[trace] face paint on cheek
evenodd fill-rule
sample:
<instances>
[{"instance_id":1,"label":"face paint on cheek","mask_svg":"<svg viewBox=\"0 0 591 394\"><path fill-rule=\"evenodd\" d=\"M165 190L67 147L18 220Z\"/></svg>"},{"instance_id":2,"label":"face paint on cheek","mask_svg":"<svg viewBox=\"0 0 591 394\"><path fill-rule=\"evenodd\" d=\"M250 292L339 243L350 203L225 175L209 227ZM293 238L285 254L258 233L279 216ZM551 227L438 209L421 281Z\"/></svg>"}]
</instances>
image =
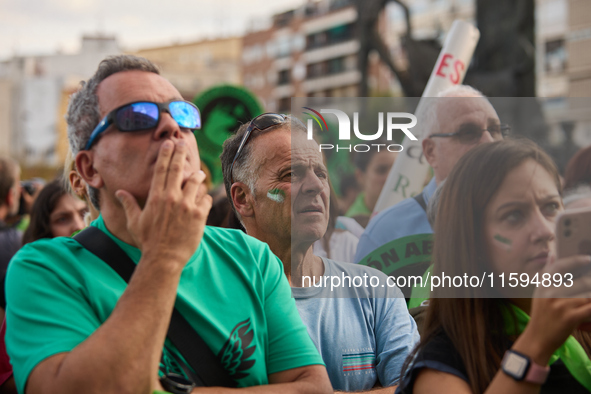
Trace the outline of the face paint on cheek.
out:
<instances>
[{"instance_id":1,"label":"face paint on cheek","mask_svg":"<svg viewBox=\"0 0 591 394\"><path fill-rule=\"evenodd\" d=\"M276 188L268 191L267 196L270 199L278 203L282 203L285 201L285 197L286 197L285 191Z\"/></svg>"},{"instance_id":2,"label":"face paint on cheek","mask_svg":"<svg viewBox=\"0 0 591 394\"><path fill-rule=\"evenodd\" d=\"M512 247L512 241L498 234L496 234L493 238L495 239L494 240L503 245L503 246L508 252L511 251Z\"/></svg>"}]
</instances>

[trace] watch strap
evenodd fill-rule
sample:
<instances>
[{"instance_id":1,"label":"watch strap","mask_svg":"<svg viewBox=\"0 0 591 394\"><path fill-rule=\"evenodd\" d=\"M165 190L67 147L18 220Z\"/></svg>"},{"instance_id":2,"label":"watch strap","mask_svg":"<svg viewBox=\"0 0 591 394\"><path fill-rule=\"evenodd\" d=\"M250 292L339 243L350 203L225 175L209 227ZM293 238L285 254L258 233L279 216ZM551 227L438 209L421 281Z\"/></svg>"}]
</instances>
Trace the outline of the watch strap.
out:
<instances>
[{"instance_id":1,"label":"watch strap","mask_svg":"<svg viewBox=\"0 0 591 394\"><path fill-rule=\"evenodd\" d=\"M546 381L550 371L550 367L545 365L545 367L535 363L530 358L530 364L525 376L524 381L541 385L543 385Z\"/></svg>"}]
</instances>

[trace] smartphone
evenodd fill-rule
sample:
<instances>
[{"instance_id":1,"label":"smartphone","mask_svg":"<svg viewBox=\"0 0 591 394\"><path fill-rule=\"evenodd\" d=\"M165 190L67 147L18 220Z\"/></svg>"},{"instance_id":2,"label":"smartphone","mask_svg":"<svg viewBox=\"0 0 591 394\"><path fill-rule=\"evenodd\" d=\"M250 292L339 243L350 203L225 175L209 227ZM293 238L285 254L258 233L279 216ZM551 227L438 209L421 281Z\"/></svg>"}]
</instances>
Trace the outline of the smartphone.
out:
<instances>
[{"instance_id":1,"label":"smartphone","mask_svg":"<svg viewBox=\"0 0 591 394\"><path fill-rule=\"evenodd\" d=\"M24 193L27 193L29 195L33 195L35 192L37 187L34 181L21 181L21 192L19 209L18 214L20 216L31 213L27 211L27 205L24 197Z\"/></svg>"},{"instance_id":2,"label":"smartphone","mask_svg":"<svg viewBox=\"0 0 591 394\"><path fill-rule=\"evenodd\" d=\"M557 219L556 237L557 239L557 258L563 258L578 255L591 255L591 207L567 210L561 213Z\"/></svg>"},{"instance_id":3,"label":"smartphone","mask_svg":"<svg viewBox=\"0 0 591 394\"><path fill-rule=\"evenodd\" d=\"M556 235L557 243L557 258L563 258L575 255L591 255L591 207L584 207L586 208L571 209L563 211L557 219ZM579 330L591 332L591 320L586 320L578 326ZM572 272L575 277L589 275L590 269L588 267L577 270L579 272Z\"/></svg>"}]
</instances>

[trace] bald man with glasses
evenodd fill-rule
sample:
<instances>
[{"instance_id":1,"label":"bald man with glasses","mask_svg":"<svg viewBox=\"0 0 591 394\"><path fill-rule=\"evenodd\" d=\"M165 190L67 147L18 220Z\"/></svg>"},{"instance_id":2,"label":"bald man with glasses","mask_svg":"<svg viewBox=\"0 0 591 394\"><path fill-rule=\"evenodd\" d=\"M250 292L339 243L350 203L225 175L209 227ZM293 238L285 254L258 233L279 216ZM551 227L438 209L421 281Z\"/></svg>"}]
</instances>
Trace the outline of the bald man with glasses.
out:
<instances>
[{"instance_id":1,"label":"bald man with glasses","mask_svg":"<svg viewBox=\"0 0 591 394\"><path fill-rule=\"evenodd\" d=\"M422 144L424 157L432 167L434 176L421 193L417 196L406 199L395 205L384 210L371 219L360 239L355 257L357 263L364 261L375 251L392 242L409 236L428 235L434 233L426 215L426 207L438 184L445 180L458 160L468 151L478 145L503 139L509 130L508 126L502 125L495 110L487 99L478 90L466 85L457 85L441 93L438 98L428 99L428 109L424 112L425 116L417 125L423 132ZM410 287L402 289L406 297L410 297ZM427 260L419 271L423 271L430 263ZM422 274L422 272L406 272L413 275Z\"/></svg>"}]
</instances>

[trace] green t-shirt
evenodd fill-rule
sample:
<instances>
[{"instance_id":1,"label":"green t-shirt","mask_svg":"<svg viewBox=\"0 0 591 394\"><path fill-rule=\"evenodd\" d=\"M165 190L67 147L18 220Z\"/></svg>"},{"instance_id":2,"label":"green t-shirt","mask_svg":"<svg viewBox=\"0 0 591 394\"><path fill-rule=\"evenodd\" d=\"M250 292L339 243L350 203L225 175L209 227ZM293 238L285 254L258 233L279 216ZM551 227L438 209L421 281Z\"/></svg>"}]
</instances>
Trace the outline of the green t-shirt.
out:
<instances>
[{"instance_id":1,"label":"green t-shirt","mask_svg":"<svg viewBox=\"0 0 591 394\"><path fill-rule=\"evenodd\" d=\"M268 384L267 375L294 368L323 363L300 318L280 261L265 244L237 230L207 227L199 247L182 272L177 295L176 307L217 355L227 360L229 353L240 352L239 362L224 364L240 387ZM85 340L108 318L126 287L125 281L105 263L71 238L60 237L52 239L44 239L25 246L13 257L6 279L7 320L6 347L11 360L18 391L23 392L29 374L38 363L55 354L69 351ZM91 224L108 233L137 264L141 256L140 250L117 239L105 228L104 220L100 217ZM167 339L165 356L178 352ZM168 356L164 358L168 368L176 369Z\"/></svg>"},{"instance_id":2,"label":"green t-shirt","mask_svg":"<svg viewBox=\"0 0 591 394\"><path fill-rule=\"evenodd\" d=\"M347 217L352 217L360 215L371 215L372 211L367 207L364 201L364 196L365 196L364 192L361 192L347 211L345 215Z\"/></svg>"}]
</instances>

